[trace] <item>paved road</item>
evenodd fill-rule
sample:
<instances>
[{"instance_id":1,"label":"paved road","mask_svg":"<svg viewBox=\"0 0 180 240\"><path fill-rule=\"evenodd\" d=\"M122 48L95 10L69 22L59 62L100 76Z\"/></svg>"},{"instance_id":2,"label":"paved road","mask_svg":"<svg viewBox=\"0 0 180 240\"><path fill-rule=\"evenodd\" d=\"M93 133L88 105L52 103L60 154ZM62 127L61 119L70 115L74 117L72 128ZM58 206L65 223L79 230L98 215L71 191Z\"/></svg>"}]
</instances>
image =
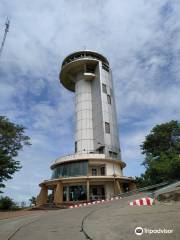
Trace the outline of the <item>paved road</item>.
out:
<instances>
[{"instance_id":1,"label":"paved road","mask_svg":"<svg viewBox=\"0 0 180 240\"><path fill-rule=\"evenodd\" d=\"M167 240L171 239L176 240L180 240L180 204L162 204L149 207L143 206L140 207L136 206L128 206L128 201L143 195L138 195L135 197L129 197L125 199L117 200L110 203L93 206L84 207L77 209L70 209L53 211L42 213L35 213L34 215L23 217L0 221L0 239L3 240L76 240L87 240L86 233L89 239L98 240L109 240L146 239L160 239ZM166 229L173 230L173 233L166 234L154 233L149 234L145 233L141 236L136 236L134 232L135 228L139 226L148 229ZM84 232L81 231L82 225L82 220Z\"/></svg>"}]
</instances>

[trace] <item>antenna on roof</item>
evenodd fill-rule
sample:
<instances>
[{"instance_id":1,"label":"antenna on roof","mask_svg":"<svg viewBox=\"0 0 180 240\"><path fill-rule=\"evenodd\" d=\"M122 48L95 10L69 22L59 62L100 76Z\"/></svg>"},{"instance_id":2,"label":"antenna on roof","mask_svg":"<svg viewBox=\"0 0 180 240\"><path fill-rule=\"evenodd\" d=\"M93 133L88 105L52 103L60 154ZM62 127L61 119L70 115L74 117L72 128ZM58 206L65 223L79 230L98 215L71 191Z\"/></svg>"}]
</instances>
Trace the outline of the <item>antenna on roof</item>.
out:
<instances>
[{"instance_id":1,"label":"antenna on roof","mask_svg":"<svg viewBox=\"0 0 180 240\"><path fill-rule=\"evenodd\" d=\"M3 38L0 49L0 56L1 56L5 42L7 34L9 31L10 21L7 17L7 19L5 23L5 28Z\"/></svg>"}]
</instances>

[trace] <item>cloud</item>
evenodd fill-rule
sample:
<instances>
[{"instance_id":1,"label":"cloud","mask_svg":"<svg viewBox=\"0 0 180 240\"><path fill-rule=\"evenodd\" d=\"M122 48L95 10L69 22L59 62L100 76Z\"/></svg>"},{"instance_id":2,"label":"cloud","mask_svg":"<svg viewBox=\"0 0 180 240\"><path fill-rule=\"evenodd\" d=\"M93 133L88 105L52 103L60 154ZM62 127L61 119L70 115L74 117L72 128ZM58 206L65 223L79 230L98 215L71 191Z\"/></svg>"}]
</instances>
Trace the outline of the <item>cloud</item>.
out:
<instances>
[{"instance_id":1,"label":"cloud","mask_svg":"<svg viewBox=\"0 0 180 240\"><path fill-rule=\"evenodd\" d=\"M75 1L69 0L65 1L29 0L23 2L19 0L9 1L2 0L0 4L0 40L3 35L3 25L7 16L11 19L10 29L0 61L0 114L5 115L13 121L24 124L28 129L27 134L31 136L33 145L21 152L18 158L24 166L7 185L5 193L21 201L37 194L39 182L50 177L49 166L57 157L74 152L74 142L73 137L74 127L73 118L74 114L73 93L69 92L59 84L58 76L62 60L68 54L74 51L86 48L100 52L108 58L113 72L122 154L123 159L127 164L124 174L136 176L145 170L140 165L143 159L139 146L152 127L156 124L180 118L179 102L180 86L180 45L179 41L180 33L179 23L180 15L180 6L178 0L172 1L150 0L152 1L138 0L131 1L99 0L84 1L80 0Z\"/></svg>"}]
</instances>

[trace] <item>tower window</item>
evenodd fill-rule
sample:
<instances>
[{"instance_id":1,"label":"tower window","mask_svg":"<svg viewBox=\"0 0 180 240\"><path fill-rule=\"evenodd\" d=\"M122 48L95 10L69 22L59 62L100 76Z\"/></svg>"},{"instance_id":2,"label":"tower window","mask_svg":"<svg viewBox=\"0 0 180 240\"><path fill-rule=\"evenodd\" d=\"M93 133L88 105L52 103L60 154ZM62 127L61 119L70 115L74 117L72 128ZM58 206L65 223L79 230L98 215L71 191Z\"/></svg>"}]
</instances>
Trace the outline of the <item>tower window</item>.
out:
<instances>
[{"instance_id":1,"label":"tower window","mask_svg":"<svg viewBox=\"0 0 180 240\"><path fill-rule=\"evenodd\" d=\"M75 141L75 154L77 151L77 141Z\"/></svg>"},{"instance_id":2,"label":"tower window","mask_svg":"<svg viewBox=\"0 0 180 240\"><path fill-rule=\"evenodd\" d=\"M104 152L104 146L102 146L98 148L98 150L99 154L103 154Z\"/></svg>"},{"instance_id":3,"label":"tower window","mask_svg":"<svg viewBox=\"0 0 180 240\"><path fill-rule=\"evenodd\" d=\"M117 156L118 156L116 152L110 151L109 152L109 156L113 158L117 158Z\"/></svg>"},{"instance_id":4,"label":"tower window","mask_svg":"<svg viewBox=\"0 0 180 240\"><path fill-rule=\"evenodd\" d=\"M108 93L107 92L106 84L102 84L102 89L104 93Z\"/></svg>"},{"instance_id":5,"label":"tower window","mask_svg":"<svg viewBox=\"0 0 180 240\"><path fill-rule=\"evenodd\" d=\"M105 122L105 131L106 133L110 133L110 124L107 122Z\"/></svg>"},{"instance_id":6,"label":"tower window","mask_svg":"<svg viewBox=\"0 0 180 240\"><path fill-rule=\"evenodd\" d=\"M111 96L109 95L107 95L107 100L108 104L111 104Z\"/></svg>"},{"instance_id":7,"label":"tower window","mask_svg":"<svg viewBox=\"0 0 180 240\"><path fill-rule=\"evenodd\" d=\"M104 63L102 63L102 67L105 71L109 72L109 66Z\"/></svg>"},{"instance_id":8,"label":"tower window","mask_svg":"<svg viewBox=\"0 0 180 240\"><path fill-rule=\"evenodd\" d=\"M114 158L117 158L117 153L115 152L113 152Z\"/></svg>"}]
</instances>

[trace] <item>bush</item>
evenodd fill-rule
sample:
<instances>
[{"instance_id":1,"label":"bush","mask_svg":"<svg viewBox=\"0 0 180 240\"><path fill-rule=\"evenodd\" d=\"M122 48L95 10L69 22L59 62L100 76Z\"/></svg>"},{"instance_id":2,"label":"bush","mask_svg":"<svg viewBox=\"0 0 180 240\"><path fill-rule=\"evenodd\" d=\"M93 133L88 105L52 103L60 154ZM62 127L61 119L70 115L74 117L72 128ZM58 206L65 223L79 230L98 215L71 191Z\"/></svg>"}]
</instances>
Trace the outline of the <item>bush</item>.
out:
<instances>
[{"instance_id":1,"label":"bush","mask_svg":"<svg viewBox=\"0 0 180 240\"><path fill-rule=\"evenodd\" d=\"M21 208L19 206L15 205L13 205L11 209L13 211L21 210Z\"/></svg>"},{"instance_id":2,"label":"bush","mask_svg":"<svg viewBox=\"0 0 180 240\"><path fill-rule=\"evenodd\" d=\"M16 205L13 201L12 199L7 196L3 197L1 197L0 200L0 209L3 210L12 210Z\"/></svg>"}]
</instances>

